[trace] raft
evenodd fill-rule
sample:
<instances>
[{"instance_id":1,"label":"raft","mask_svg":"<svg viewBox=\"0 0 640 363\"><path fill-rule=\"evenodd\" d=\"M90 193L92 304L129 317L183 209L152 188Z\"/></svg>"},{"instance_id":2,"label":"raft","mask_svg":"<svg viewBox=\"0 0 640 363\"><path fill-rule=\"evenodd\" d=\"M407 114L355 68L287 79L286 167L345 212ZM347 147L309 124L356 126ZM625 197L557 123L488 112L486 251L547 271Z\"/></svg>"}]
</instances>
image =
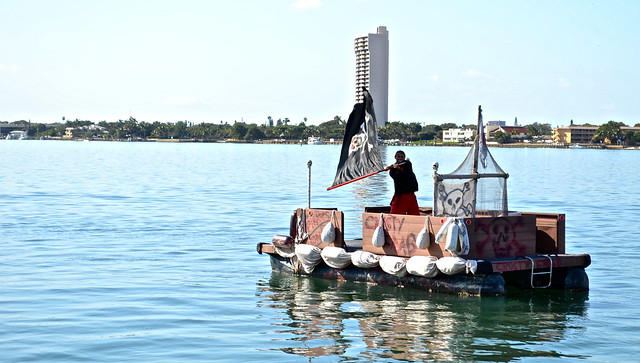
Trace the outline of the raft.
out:
<instances>
[{"instance_id":1,"label":"raft","mask_svg":"<svg viewBox=\"0 0 640 363\"><path fill-rule=\"evenodd\" d=\"M505 296L511 286L527 290L552 289L567 291L585 291L589 289L589 281L585 269L592 261L588 254L567 254L565 250L565 214L513 211L508 208L507 181L509 175L497 163L487 147L482 117L482 108L478 106L477 136L465 159L451 174L439 174L437 161L433 163L433 206L420 208L418 215L391 214L390 207L366 207L362 214L361 239L344 240L344 214L334 208L310 208L310 160L309 164L309 208L299 208L292 214L288 234L274 236L271 243L257 243L257 253L270 255L272 270L320 278L422 289L427 291L479 296ZM365 103L356 104L347 124L340 161L332 189L384 171L377 148L374 115L370 95L365 91ZM365 261L355 256L367 255Z\"/></svg>"},{"instance_id":2,"label":"raft","mask_svg":"<svg viewBox=\"0 0 640 363\"><path fill-rule=\"evenodd\" d=\"M302 276L419 289L432 292L471 296L505 296L511 288L526 290L548 289L575 292L589 290L589 280L585 270L591 263L590 254L565 254L565 214L511 212L509 217L478 216L462 219L469 232L470 249L464 259L477 261L477 268L474 273L464 272L451 275L440 272L434 277L427 277L411 275L397 276L387 273L380 267L362 268L351 265L344 268L329 267L322 259L309 273L296 266L296 257L285 257L278 253L278 249L274 243L258 243L256 252L270 256L271 270ZM363 214L363 239L343 240L343 213L334 209L298 209L292 216L290 234L294 236L298 233L296 226L304 222L304 229L310 232L304 242L318 247L339 246L349 253L362 250L381 255L399 256L408 259L414 256L433 256L439 258L453 255L444 249L442 243L435 243L435 237L444 223L444 218L433 217L431 208L420 208L421 216L394 215L388 213L388 207L368 207ZM385 231L385 243L383 247L376 247L371 244L372 233L379 224L379 216L382 212L383 222L388 227ZM416 236L425 224L430 226L429 235L430 243L428 249L419 249L416 244ZM323 243L321 233L328 223L333 223L336 233L334 242L330 244ZM293 245L294 237L289 236Z\"/></svg>"}]
</instances>

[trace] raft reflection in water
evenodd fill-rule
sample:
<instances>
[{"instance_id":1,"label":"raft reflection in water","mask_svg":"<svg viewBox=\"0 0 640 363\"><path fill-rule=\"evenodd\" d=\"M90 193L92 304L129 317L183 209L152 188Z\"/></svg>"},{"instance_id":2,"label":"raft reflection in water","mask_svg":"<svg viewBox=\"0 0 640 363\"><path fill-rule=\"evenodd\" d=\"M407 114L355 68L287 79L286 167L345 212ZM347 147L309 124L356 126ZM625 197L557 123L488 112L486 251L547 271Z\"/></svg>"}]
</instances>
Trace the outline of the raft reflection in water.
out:
<instances>
[{"instance_id":1,"label":"raft reflection in water","mask_svg":"<svg viewBox=\"0 0 640 363\"><path fill-rule=\"evenodd\" d=\"M258 285L259 308L281 309L286 316L282 321L273 323L277 337L271 340L282 346L277 349L287 353L307 357L336 356L371 360L382 358L402 360L480 360L505 361L525 357L562 357L555 344L540 344L561 342L574 324L568 324L569 320L584 318L588 293L565 293L552 290L545 294L522 292L506 297L496 297L479 299L429 293L424 291L296 276L273 271L269 284Z\"/></svg>"}]
</instances>

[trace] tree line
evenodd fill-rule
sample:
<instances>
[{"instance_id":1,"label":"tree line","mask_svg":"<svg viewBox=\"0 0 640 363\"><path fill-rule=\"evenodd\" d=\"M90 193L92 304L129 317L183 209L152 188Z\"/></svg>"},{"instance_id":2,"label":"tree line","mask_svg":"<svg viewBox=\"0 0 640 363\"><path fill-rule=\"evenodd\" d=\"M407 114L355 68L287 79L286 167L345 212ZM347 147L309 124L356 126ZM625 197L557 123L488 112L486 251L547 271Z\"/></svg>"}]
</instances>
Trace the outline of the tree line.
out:
<instances>
[{"instance_id":1,"label":"tree line","mask_svg":"<svg viewBox=\"0 0 640 363\"><path fill-rule=\"evenodd\" d=\"M628 126L621 122L611 121L598 127L591 141L593 143L608 143L612 144L635 145L640 144L640 132L631 130L622 130L622 126ZM636 124L635 127L640 127L640 124Z\"/></svg>"},{"instance_id":2,"label":"tree line","mask_svg":"<svg viewBox=\"0 0 640 363\"><path fill-rule=\"evenodd\" d=\"M14 122L14 124L23 124L30 138L63 138L68 128L73 128L73 138L117 140L176 139L191 139L205 141L235 140L250 141L278 139L291 140L302 140L312 136L328 139L342 140L346 122L339 116L318 125L306 125L306 120L297 124L292 124L288 118L274 120L270 115L264 124L237 122L230 124L226 122L212 123L194 123L187 121L179 121L171 123L139 121L133 117L113 122L101 121L96 124L87 120L67 120L63 119L64 123L49 124L33 123L23 120ZM418 122L404 123L396 120L378 128L378 136L385 140L399 140L404 142L429 141L440 141L444 130L458 128L477 129L475 124L457 126L455 123L432 124L424 125ZM627 131L623 132L620 127L626 125L620 122L610 121L598 128L592 142L623 142L629 145L640 143L640 132ZM525 126L528 132L527 139L549 136L552 130L550 124L536 122ZM516 141L511 135L497 132L493 139L500 143L508 143Z\"/></svg>"}]
</instances>

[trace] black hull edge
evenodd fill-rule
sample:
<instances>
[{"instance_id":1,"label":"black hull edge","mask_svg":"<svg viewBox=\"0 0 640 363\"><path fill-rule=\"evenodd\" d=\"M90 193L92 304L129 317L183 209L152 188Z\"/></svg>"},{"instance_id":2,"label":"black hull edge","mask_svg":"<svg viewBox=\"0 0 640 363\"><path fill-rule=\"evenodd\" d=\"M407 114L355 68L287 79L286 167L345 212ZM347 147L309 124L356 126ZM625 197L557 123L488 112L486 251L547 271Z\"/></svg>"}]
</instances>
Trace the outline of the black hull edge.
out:
<instances>
[{"instance_id":1,"label":"black hull edge","mask_svg":"<svg viewBox=\"0 0 640 363\"><path fill-rule=\"evenodd\" d=\"M389 286L412 288L433 292L475 296L506 296L505 281L501 273L467 275L441 275L431 278L410 275L399 277L386 273L380 267L367 269L352 266L344 269L338 269L330 267L321 262L309 275L303 272L297 273L299 275L335 280L370 283ZM290 259L270 254L271 265L273 270L286 273L295 274L293 266Z\"/></svg>"},{"instance_id":2,"label":"black hull edge","mask_svg":"<svg viewBox=\"0 0 640 363\"><path fill-rule=\"evenodd\" d=\"M400 277L386 273L379 267L367 269L353 266L342 269L332 268L322 262L310 273L296 272L290 259L282 257L276 254L269 254L272 270L280 272L333 280L370 283L381 285L419 289L431 292L468 296L507 296L507 286L513 286L523 290L537 290L537 287L544 286L549 282L544 280L546 276L535 276L532 288L531 271L521 271L449 275L441 274L435 277L423 277L411 275ZM584 267L554 268L551 284L547 289L573 292L588 291L589 287L589 280Z\"/></svg>"}]
</instances>

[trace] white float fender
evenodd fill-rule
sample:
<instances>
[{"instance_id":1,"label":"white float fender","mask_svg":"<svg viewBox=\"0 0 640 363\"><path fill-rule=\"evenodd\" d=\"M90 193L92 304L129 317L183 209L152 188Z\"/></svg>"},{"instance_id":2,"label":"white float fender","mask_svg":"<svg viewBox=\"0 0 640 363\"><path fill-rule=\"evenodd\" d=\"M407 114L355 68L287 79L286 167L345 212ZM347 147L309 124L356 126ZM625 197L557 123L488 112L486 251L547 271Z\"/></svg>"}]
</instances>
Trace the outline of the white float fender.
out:
<instances>
[{"instance_id":1,"label":"white float fender","mask_svg":"<svg viewBox=\"0 0 640 363\"><path fill-rule=\"evenodd\" d=\"M452 218L447 218L446 220L440 228L437 234L436 233L435 242L437 243L441 243L443 242L448 231L448 229L450 225L455 219L455 217L450 217Z\"/></svg>"},{"instance_id":2,"label":"white float fender","mask_svg":"<svg viewBox=\"0 0 640 363\"><path fill-rule=\"evenodd\" d=\"M440 243L444 240L445 244L444 249L449 252L454 256L469 254L470 246L468 232L463 218L454 217L450 217L442 226L436 237L436 242Z\"/></svg>"},{"instance_id":3,"label":"white float fender","mask_svg":"<svg viewBox=\"0 0 640 363\"><path fill-rule=\"evenodd\" d=\"M332 210L330 219L328 223L326 224L321 233L321 239L323 243L330 244L334 242L336 233L335 232L335 228L333 224L333 222L335 215L335 211Z\"/></svg>"},{"instance_id":4,"label":"white float fender","mask_svg":"<svg viewBox=\"0 0 640 363\"><path fill-rule=\"evenodd\" d=\"M456 219L452 216L453 223L450 223L448 228L446 240L445 249L453 254L454 254L457 249L459 237L459 228Z\"/></svg>"},{"instance_id":5,"label":"white float fender","mask_svg":"<svg viewBox=\"0 0 640 363\"><path fill-rule=\"evenodd\" d=\"M375 229L372 236L372 245L376 247L383 247L385 243L384 222L384 220L383 213L380 213L380 217L378 226Z\"/></svg>"},{"instance_id":6,"label":"white float fender","mask_svg":"<svg viewBox=\"0 0 640 363\"><path fill-rule=\"evenodd\" d=\"M416 238L416 244L419 249L428 249L430 244L430 237L428 228L429 216L425 216L425 222L424 226L420 232L418 234Z\"/></svg>"}]
</instances>

